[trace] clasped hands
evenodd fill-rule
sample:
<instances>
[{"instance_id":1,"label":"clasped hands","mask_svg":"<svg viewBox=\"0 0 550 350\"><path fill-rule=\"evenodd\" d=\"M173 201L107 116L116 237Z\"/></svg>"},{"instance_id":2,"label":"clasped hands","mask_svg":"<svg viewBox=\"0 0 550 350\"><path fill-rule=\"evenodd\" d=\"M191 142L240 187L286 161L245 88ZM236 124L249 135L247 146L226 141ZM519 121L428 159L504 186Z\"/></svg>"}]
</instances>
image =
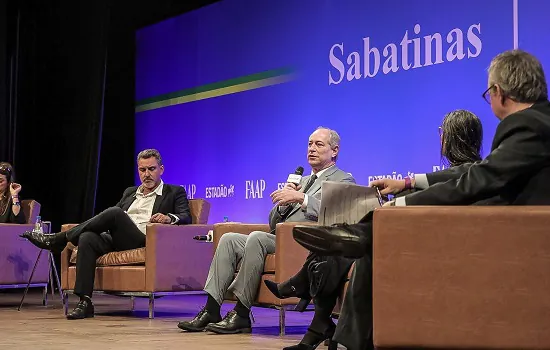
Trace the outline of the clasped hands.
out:
<instances>
[{"instance_id":1,"label":"clasped hands","mask_svg":"<svg viewBox=\"0 0 550 350\"><path fill-rule=\"evenodd\" d=\"M302 204L305 196L304 193L298 191L301 189L301 185L297 185L292 183L287 183L283 188L275 191L270 194L273 203L280 206L296 203Z\"/></svg>"}]
</instances>

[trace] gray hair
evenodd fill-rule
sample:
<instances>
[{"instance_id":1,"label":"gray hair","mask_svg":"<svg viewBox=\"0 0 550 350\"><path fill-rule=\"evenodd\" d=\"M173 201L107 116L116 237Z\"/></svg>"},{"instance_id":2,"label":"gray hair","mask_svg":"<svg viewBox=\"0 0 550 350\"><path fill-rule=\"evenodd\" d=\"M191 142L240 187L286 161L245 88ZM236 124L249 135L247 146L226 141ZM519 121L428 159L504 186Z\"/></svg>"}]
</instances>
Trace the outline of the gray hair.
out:
<instances>
[{"instance_id":1,"label":"gray hair","mask_svg":"<svg viewBox=\"0 0 550 350\"><path fill-rule=\"evenodd\" d=\"M340 146L340 137L338 133L334 130L326 127L320 126L315 130L327 130L329 133L329 140L328 142L331 149L335 149L335 148ZM337 154L334 160L338 159L338 154Z\"/></svg>"},{"instance_id":2,"label":"gray hair","mask_svg":"<svg viewBox=\"0 0 550 350\"><path fill-rule=\"evenodd\" d=\"M493 58L490 64L489 71L489 86L497 85L501 88L504 95L514 101L521 103L533 103L539 101L548 99L548 94L547 85L544 72L541 64L537 58L527 52L520 50L510 50L502 53Z\"/></svg>"},{"instance_id":3,"label":"gray hair","mask_svg":"<svg viewBox=\"0 0 550 350\"><path fill-rule=\"evenodd\" d=\"M154 149L146 149L138 153L137 160L138 161L141 159L148 159L152 157L156 158L157 161L159 165L162 165L162 158L158 150Z\"/></svg>"}]
</instances>

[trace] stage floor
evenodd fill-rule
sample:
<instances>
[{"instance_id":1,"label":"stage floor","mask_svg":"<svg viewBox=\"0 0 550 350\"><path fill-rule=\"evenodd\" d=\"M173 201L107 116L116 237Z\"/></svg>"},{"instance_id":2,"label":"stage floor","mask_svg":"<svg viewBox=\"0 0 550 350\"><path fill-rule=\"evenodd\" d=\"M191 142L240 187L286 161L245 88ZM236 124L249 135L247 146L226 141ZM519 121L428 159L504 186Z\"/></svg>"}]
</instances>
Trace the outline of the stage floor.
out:
<instances>
[{"instance_id":1,"label":"stage floor","mask_svg":"<svg viewBox=\"0 0 550 350\"><path fill-rule=\"evenodd\" d=\"M195 295L158 298L155 303L156 307L155 319L151 320L147 318L147 299L136 299L136 311L131 312L131 299L100 295L94 297L96 316L90 319L69 321L64 318L62 306L58 295L53 298L50 293L47 307L41 306L41 293L33 292L28 295L21 311L16 311L23 291L0 291L0 349L34 350L39 349L103 350L108 349L240 349L278 349L298 343L305 332L312 316L312 312L299 313L295 312L286 312L286 334L283 338L278 335L278 311L260 308L252 308L255 319L252 334L240 335L220 335L209 333L187 333L178 329L176 325L179 320L192 318L205 302L205 295ZM71 295L70 302L70 309L74 308L77 298ZM223 314L232 308L233 304L226 304L222 309ZM323 345L319 349L327 349Z\"/></svg>"}]
</instances>

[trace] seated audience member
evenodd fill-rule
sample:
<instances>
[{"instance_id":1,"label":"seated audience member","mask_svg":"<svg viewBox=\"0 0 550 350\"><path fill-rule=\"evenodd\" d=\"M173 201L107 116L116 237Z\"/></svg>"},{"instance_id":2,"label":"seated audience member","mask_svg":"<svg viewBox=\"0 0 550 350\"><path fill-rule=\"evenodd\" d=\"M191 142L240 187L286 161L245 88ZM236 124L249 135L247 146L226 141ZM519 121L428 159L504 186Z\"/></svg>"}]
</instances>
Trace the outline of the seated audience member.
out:
<instances>
[{"instance_id":1,"label":"seated audience member","mask_svg":"<svg viewBox=\"0 0 550 350\"><path fill-rule=\"evenodd\" d=\"M488 89L482 94L500 121L493 140L491 153L484 159L475 163L452 167L438 173L436 177L425 175L411 179L411 183L386 179L373 182L385 193L397 193L420 182L427 188L386 203L385 206L443 205L472 205L496 196L500 198L499 204L512 205L550 205L550 107L546 80L542 65L535 57L521 50L511 50L497 55L492 61L489 68ZM339 255L357 258L355 267L346 296L334 338L350 350L372 349L372 211L357 224L326 227L295 227L293 231L295 240L308 249L323 255Z\"/></svg>"},{"instance_id":2,"label":"seated audience member","mask_svg":"<svg viewBox=\"0 0 550 350\"><path fill-rule=\"evenodd\" d=\"M14 182L15 179L13 167L9 163L1 162L0 165L0 223L25 224L26 220L25 215L20 205L19 194L22 188L20 184Z\"/></svg>"},{"instance_id":3,"label":"seated audience member","mask_svg":"<svg viewBox=\"0 0 550 350\"><path fill-rule=\"evenodd\" d=\"M332 338L336 326L331 319L331 314L346 278L350 267L354 260L338 256L320 256L311 252L301 270L287 281L278 284L268 280L263 280L273 294L279 298L300 297L305 294L314 299L315 307L315 313L310 326L306 334L299 344L282 349L285 350L302 350L314 349L326 339ZM445 165L456 166L481 160L481 151L483 135L482 123L476 115L466 110L457 110L446 114L439 129L442 161ZM317 286L323 286L320 290Z\"/></svg>"},{"instance_id":4,"label":"seated audience member","mask_svg":"<svg viewBox=\"0 0 550 350\"><path fill-rule=\"evenodd\" d=\"M21 236L26 238L37 247L54 251L62 251L69 241L79 248L76 263L76 278L74 293L79 296L80 300L75 309L67 315L67 319L81 319L94 316L94 307L91 300L94 282L96 263L97 258L109 252L129 250L144 247L146 240L146 224L154 223L182 225L191 223L191 216L186 191L182 186L164 184L161 177L164 172L161 155L157 150L148 149L139 153L137 157L137 166L141 185L127 188L124 192L120 201L113 207L109 208L85 222L66 231L50 235L39 234L32 232L26 232Z\"/></svg>"},{"instance_id":5,"label":"seated audience member","mask_svg":"<svg viewBox=\"0 0 550 350\"><path fill-rule=\"evenodd\" d=\"M226 233L221 238L214 256L204 290L208 293L206 305L191 321L182 321L177 326L183 330L196 332L205 330L223 334L251 332L250 310L257 293L261 279L266 255L275 252L275 235L267 232L254 231L248 235L237 233ZM339 152L340 136L333 130L321 127L310 134L307 153L308 162L312 169L311 175L302 178L300 185L289 183L281 190L274 191L271 195L272 201L276 204L270 213L270 227L274 234L276 224L280 222L293 222L316 221L320 207L321 185L323 181L356 182L351 175L339 169L335 164ZM235 307L222 319L220 313L220 308L227 291L231 291L238 300ZM234 275L240 262L240 267L236 276Z\"/></svg>"}]
</instances>

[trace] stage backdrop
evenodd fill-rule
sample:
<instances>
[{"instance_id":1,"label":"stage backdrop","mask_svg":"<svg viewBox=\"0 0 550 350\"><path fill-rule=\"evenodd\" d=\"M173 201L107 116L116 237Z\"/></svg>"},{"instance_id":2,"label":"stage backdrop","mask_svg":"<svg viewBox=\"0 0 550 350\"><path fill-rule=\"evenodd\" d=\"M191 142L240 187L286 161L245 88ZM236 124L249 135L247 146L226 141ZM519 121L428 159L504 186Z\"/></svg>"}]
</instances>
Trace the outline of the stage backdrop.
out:
<instances>
[{"instance_id":1,"label":"stage backdrop","mask_svg":"<svg viewBox=\"0 0 550 350\"><path fill-rule=\"evenodd\" d=\"M549 25L542 14L550 11L549 4L544 11L537 0L499 0L449 2L434 0L398 1L399 5L362 0L352 1L330 0L226 0L137 31L136 94L136 152L145 148L157 148L162 153L166 169L163 181L185 186L190 198L205 198L212 203L210 222L221 222L226 215L230 221L266 222L271 205L269 194L283 185L288 175L301 165L309 172L306 156L308 136L320 125L336 129L341 137L341 150L337 165L354 176L360 185L382 176L403 177L411 173L424 173L440 169L438 128L445 114L456 109L468 109L480 117L485 128L484 150L487 155L498 121L481 95L487 86L487 69L492 57L520 43L548 62ZM523 13L537 20L531 22ZM546 37L540 38L541 29Z\"/></svg>"}]
</instances>

